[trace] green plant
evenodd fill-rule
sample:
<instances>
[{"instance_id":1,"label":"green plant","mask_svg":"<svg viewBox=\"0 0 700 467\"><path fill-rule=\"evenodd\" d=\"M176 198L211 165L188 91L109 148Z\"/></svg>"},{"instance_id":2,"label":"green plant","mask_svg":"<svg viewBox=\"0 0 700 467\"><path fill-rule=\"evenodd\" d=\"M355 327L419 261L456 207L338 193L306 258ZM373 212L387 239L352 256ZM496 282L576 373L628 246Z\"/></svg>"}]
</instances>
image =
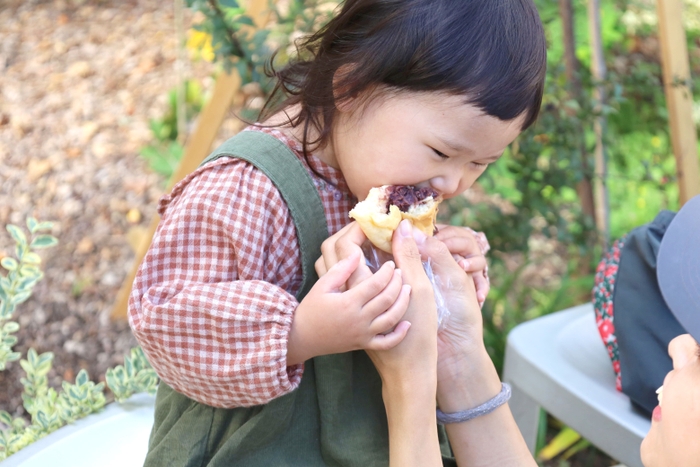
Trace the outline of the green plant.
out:
<instances>
[{"instance_id":1,"label":"green plant","mask_svg":"<svg viewBox=\"0 0 700 467\"><path fill-rule=\"evenodd\" d=\"M14 225L8 225L7 230L15 241L16 245L15 250L16 258L8 257L2 258L0 265L9 272L5 277L0 277L0 323L4 323L0 329L0 372L6 368L7 363L18 360L21 355L11 350L18 340L14 335L20 328L18 323L9 320L18 305L30 298L34 286L44 276L39 267L42 258L33 250L45 249L55 245L58 241L53 237L43 232L49 231L52 227L52 223L41 223L30 217L27 226L32 237L28 239L22 229Z\"/></svg>"},{"instance_id":2,"label":"green plant","mask_svg":"<svg viewBox=\"0 0 700 467\"><path fill-rule=\"evenodd\" d=\"M24 408L31 417L30 423L21 417L13 418L7 411L0 411L0 461L64 425L72 422L101 409L107 401L104 391L105 383L93 383L84 369L77 374L74 384L63 380L60 391L50 387L47 376L52 367L53 353L49 352L38 354L35 349L29 348L26 359L20 360L20 364L26 375L20 380L24 388L22 395ZM19 323L9 320L16 310L17 305L27 300L31 295L32 289L43 276L40 268L41 258L34 250L51 247L58 243L57 238L45 233L53 227L50 222L39 222L32 218L27 221L30 238L18 226L12 225L6 227L16 244L15 252L17 258L5 257L0 263L8 271L7 276L0 278L0 370L5 369L7 364L20 359L21 354L12 350L18 339L14 334L20 329ZM134 348L125 359L125 365L107 370L106 381L116 400L121 402L136 392L155 392L158 379L140 348Z\"/></svg>"},{"instance_id":3,"label":"green plant","mask_svg":"<svg viewBox=\"0 0 700 467\"><path fill-rule=\"evenodd\" d=\"M151 169L167 178L171 177L183 155L184 149L179 140L179 133L177 119L178 107L177 90L170 90L168 97L168 107L166 113L160 118L150 120L149 125L155 141L140 150L140 155L148 162ZM204 99L201 87L197 82L189 80L184 83L185 92L184 96L185 118L186 122L192 121L201 110Z\"/></svg>"},{"instance_id":4,"label":"green plant","mask_svg":"<svg viewBox=\"0 0 700 467\"><path fill-rule=\"evenodd\" d=\"M144 392L148 392L152 394L155 392L158 379L154 371L148 362L141 347L132 348L129 356L125 356L124 365L107 370L106 375L106 381L108 386L114 395L116 401L121 402L125 400L135 393Z\"/></svg>"}]
</instances>

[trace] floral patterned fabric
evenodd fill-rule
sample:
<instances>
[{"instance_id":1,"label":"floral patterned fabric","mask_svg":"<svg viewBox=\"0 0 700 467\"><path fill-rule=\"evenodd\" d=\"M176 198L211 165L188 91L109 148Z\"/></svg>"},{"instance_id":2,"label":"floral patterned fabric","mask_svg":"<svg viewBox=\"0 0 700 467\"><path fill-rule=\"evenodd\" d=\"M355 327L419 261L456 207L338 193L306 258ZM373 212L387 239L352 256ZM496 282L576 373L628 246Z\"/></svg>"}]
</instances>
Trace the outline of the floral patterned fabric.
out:
<instances>
[{"instance_id":1,"label":"floral patterned fabric","mask_svg":"<svg viewBox=\"0 0 700 467\"><path fill-rule=\"evenodd\" d=\"M619 267L621 253L626 239L626 236L614 242L597 267L594 287L592 293L592 300L595 310L597 327L611 360L616 377L616 387L618 391L622 391L619 355L617 339L615 334L613 301L616 278Z\"/></svg>"}]
</instances>

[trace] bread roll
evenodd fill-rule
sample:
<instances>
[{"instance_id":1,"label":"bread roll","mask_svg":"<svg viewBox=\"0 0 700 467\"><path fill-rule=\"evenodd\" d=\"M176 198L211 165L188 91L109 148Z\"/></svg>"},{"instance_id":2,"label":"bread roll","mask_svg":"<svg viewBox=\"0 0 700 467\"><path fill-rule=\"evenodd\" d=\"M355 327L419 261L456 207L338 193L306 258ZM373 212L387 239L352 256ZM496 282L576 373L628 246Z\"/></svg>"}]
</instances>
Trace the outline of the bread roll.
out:
<instances>
[{"instance_id":1,"label":"bread roll","mask_svg":"<svg viewBox=\"0 0 700 467\"><path fill-rule=\"evenodd\" d=\"M427 235L432 236L435 230L435 222L439 204L442 199L434 189L409 186L404 186L384 185L386 186L372 188L365 200L358 203L349 213L350 217L356 220L367 237L376 247L391 254L391 242L393 233L403 219L408 219L417 228Z\"/></svg>"}]
</instances>

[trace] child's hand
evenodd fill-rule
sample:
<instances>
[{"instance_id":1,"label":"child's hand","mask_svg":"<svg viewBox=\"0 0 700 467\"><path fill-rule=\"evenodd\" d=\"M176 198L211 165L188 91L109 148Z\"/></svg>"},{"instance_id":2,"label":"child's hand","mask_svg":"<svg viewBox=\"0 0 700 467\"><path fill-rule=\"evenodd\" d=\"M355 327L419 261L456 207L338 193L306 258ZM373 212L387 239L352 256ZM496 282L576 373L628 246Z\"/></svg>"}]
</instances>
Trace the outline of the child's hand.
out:
<instances>
[{"instance_id":1,"label":"child's hand","mask_svg":"<svg viewBox=\"0 0 700 467\"><path fill-rule=\"evenodd\" d=\"M488 276L488 267L485 256L490 247L483 233L478 233L469 228L446 225L438 225L438 232L434 237L443 242L447 247L457 262L462 268L466 272L472 275L476 288L477 298L480 306L482 306L490 289L490 284Z\"/></svg>"},{"instance_id":2,"label":"child's hand","mask_svg":"<svg viewBox=\"0 0 700 467\"><path fill-rule=\"evenodd\" d=\"M362 252L361 245L368 240L357 222L352 222L336 233L325 240L321 247L322 256L316 261L315 266L316 271L319 277L323 277L330 268L341 260L355 254L361 255L361 262L340 290L343 291L372 276L372 272L366 264L364 256Z\"/></svg>"},{"instance_id":3,"label":"child's hand","mask_svg":"<svg viewBox=\"0 0 700 467\"><path fill-rule=\"evenodd\" d=\"M301 363L312 357L361 349L380 350L392 348L402 341L410 325L406 322L400 322L408 306L411 286L403 286L401 274L393 262L387 262L374 274L359 281L348 290L342 291L345 284L357 270L363 258L361 252L355 251L329 268L325 275L321 277L296 309L289 338L287 361L288 365Z\"/></svg>"}]
</instances>

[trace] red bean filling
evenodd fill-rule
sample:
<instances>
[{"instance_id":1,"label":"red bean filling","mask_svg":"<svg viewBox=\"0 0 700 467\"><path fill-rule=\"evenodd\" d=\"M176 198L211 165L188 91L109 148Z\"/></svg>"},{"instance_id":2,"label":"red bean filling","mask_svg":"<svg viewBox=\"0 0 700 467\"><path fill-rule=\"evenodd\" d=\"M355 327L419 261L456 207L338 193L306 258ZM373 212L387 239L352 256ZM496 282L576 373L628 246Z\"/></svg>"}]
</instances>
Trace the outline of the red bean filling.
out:
<instances>
[{"instance_id":1,"label":"red bean filling","mask_svg":"<svg viewBox=\"0 0 700 467\"><path fill-rule=\"evenodd\" d=\"M387 206L387 213L389 205L395 205L403 212L407 212L411 206L419 203L429 197L437 198L438 194L436 191L428 187L419 188L414 186L392 186L388 188L389 198Z\"/></svg>"}]
</instances>

